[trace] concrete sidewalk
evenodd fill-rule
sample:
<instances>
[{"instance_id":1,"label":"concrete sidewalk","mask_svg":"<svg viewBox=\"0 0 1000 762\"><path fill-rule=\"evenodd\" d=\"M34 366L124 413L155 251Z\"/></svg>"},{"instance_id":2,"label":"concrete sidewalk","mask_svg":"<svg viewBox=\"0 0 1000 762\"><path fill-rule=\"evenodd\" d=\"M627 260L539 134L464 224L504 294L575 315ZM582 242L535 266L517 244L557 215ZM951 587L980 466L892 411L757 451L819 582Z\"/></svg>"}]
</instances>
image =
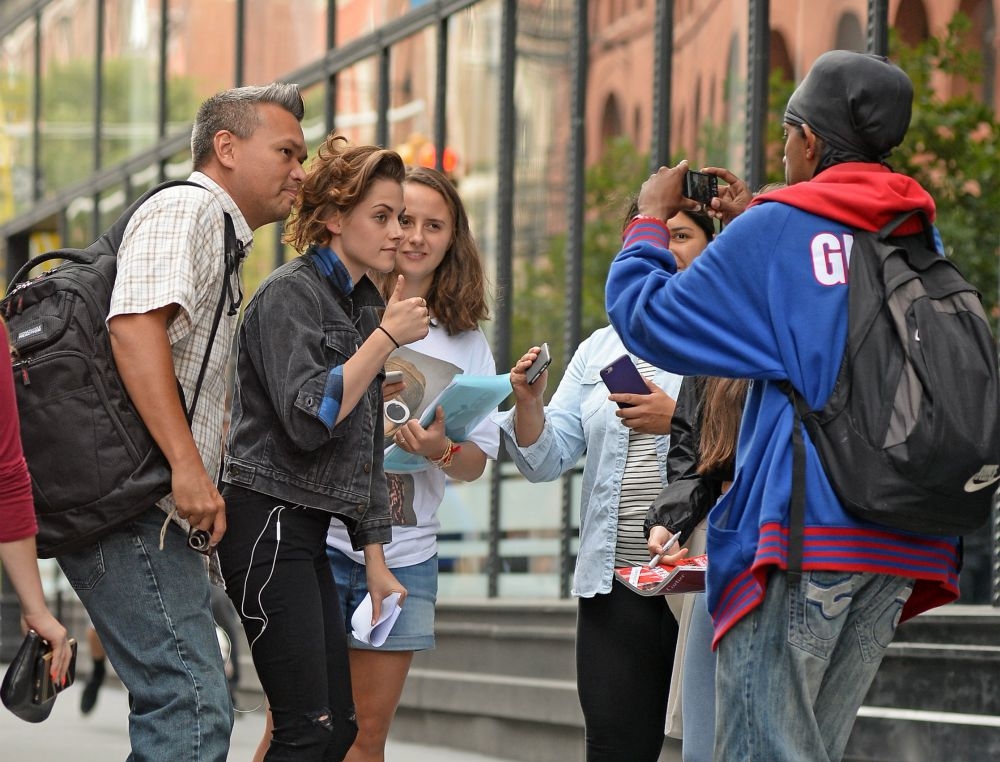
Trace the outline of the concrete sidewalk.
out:
<instances>
[{"instance_id":1,"label":"concrete sidewalk","mask_svg":"<svg viewBox=\"0 0 1000 762\"><path fill-rule=\"evenodd\" d=\"M81 714L79 707L82 684L72 686L59 696L52 714L44 723L32 724L21 721L0 705L0 759L7 762L108 762L125 759L129 752L127 721L128 709L126 692L117 684L110 681L101 690L96 707L88 717ZM390 739L386 755L388 762L514 762L452 749L397 742ZM258 708L252 711L237 714L232 737L229 759L235 762L249 762L262 735L264 724L264 709Z\"/></svg>"}]
</instances>

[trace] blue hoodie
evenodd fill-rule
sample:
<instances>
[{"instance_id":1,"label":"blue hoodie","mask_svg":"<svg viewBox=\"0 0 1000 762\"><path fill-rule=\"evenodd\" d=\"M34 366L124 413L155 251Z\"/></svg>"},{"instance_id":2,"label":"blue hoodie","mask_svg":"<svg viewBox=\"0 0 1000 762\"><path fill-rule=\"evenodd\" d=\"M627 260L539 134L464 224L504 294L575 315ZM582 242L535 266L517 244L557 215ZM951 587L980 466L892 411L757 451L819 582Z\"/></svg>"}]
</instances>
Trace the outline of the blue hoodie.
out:
<instances>
[{"instance_id":1,"label":"blue hoodie","mask_svg":"<svg viewBox=\"0 0 1000 762\"><path fill-rule=\"evenodd\" d=\"M877 164L852 163L833 166L808 182L764 195L728 226L686 270L678 273L665 226L646 217L633 221L625 231L623 248L611 266L605 294L610 319L628 349L664 369L687 375L710 375L753 379L739 434L734 483L708 516L709 606L715 625L715 642L744 615L762 602L770 568L786 568L793 414L787 398L774 382L789 379L815 410L822 407L833 388L846 342L848 265L852 227L877 230L902 211L921 208L933 218L933 200L915 181ZM957 598L957 538L912 534L857 520L841 507L806 434L806 512L803 569L893 574L917 580L902 619Z\"/></svg>"}]
</instances>

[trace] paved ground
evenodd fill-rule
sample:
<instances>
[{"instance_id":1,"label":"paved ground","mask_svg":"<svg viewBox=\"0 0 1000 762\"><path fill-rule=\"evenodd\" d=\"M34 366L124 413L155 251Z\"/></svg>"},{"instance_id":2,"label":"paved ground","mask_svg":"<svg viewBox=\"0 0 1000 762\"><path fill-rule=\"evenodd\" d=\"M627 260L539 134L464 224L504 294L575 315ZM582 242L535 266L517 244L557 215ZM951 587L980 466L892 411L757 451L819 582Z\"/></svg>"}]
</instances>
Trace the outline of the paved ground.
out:
<instances>
[{"instance_id":1,"label":"paved ground","mask_svg":"<svg viewBox=\"0 0 1000 762\"><path fill-rule=\"evenodd\" d=\"M126 759L129 751L127 731L127 702L125 692L116 684L109 683L102 688L95 710L85 718L79 711L81 685L71 687L58 698L51 716L43 723L35 725L20 720L0 705L0 759L6 762L114 762ZM388 762L506 762L499 759L440 747L422 746L390 740L386 754ZM259 710L237 715L229 758L232 762L249 762L261 736L264 724L263 711Z\"/></svg>"}]
</instances>

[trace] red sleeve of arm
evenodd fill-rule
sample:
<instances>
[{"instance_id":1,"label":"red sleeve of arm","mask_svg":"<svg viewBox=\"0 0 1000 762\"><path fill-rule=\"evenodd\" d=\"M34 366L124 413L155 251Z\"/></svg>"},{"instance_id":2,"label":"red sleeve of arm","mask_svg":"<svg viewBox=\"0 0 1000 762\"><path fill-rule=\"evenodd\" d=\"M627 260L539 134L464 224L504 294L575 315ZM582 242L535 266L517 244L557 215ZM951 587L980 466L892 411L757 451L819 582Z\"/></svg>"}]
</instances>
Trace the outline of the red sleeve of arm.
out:
<instances>
[{"instance_id":1,"label":"red sleeve of arm","mask_svg":"<svg viewBox=\"0 0 1000 762\"><path fill-rule=\"evenodd\" d=\"M0 363L0 542L10 542L32 536L37 533L30 478L22 450L9 353L3 350L3 359ZM0 324L0 345L5 350L9 346L5 328Z\"/></svg>"}]
</instances>

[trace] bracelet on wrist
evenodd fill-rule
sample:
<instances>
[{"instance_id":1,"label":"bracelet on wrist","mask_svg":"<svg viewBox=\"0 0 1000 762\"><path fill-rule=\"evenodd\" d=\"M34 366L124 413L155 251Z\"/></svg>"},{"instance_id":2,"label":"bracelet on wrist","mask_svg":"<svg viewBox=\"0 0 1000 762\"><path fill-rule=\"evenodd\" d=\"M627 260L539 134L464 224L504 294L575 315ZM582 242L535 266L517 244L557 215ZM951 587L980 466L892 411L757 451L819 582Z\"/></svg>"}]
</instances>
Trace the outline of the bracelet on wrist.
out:
<instances>
[{"instance_id":1,"label":"bracelet on wrist","mask_svg":"<svg viewBox=\"0 0 1000 762\"><path fill-rule=\"evenodd\" d=\"M456 453L460 451L461 446L453 442L450 438L446 438L446 449L443 455L436 459L429 459L430 463L435 467L439 469L443 469L450 466Z\"/></svg>"},{"instance_id":2,"label":"bracelet on wrist","mask_svg":"<svg viewBox=\"0 0 1000 762\"><path fill-rule=\"evenodd\" d=\"M400 347L400 343L382 326L380 325L376 327L383 332L392 342L398 350Z\"/></svg>"}]
</instances>

